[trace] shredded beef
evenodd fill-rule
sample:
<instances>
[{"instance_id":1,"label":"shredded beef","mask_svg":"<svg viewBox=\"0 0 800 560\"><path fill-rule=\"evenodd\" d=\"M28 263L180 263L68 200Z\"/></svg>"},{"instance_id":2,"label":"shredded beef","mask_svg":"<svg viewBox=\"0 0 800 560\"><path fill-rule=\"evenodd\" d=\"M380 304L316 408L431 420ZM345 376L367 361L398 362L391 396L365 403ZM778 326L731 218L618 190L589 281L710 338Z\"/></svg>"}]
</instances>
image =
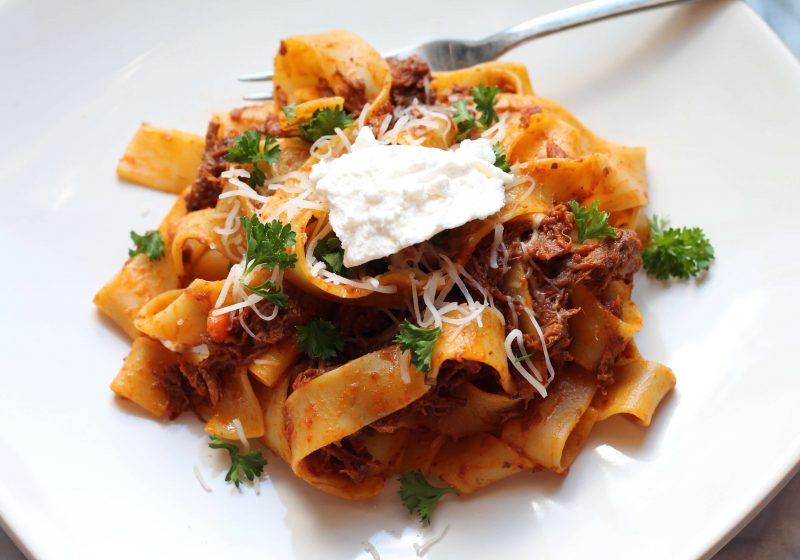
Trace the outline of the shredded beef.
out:
<instances>
[{"instance_id":1,"label":"shredded beef","mask_svg":"<svg viewBox=\"0 0 800 560\"><path fill-rule=\"evenodd\" d=\"M225 159L230 141L226 139L219 139L219 123L211 121L208 127L205 142L205 149L197 177L194 182L190 191L186 197L187 208L190 212L215 206L221 190L220 175L226 169L227 163Z\"/></svg>"},{"instance_id":2,"label":"shredded beef","mask_svg":"<svg viewBox=\"0 0 800 560\"><path fill-rule=\"evenodd\" d=\"M404 417L430 416L437 418L443 417L453 410L464 406L466 402L464 398L458 395L459 388L467 381L478 383L484 382L495 383L495 380L488 378L497 375L488 372L487 367L480 363L472 361L459 362L455 361L448 361L443 364L438 373L435 385L424 395L401 410L386 416L370 424L370 428L380 432L390 433L402 426Z\"/></svg>"},{"instance_id":3,"label":"shredded beef","mask_svg":"<svg viewBox=\"0 0 800 560\"><path fill-rule=\"evenodd\" d=\"M254 336L247 332L238 320L233 320L227 339L222 343L207 339L206 343L210 353L208 358L197 367L198 373L206 382L209 391L208 395L213 405L218 399L221 391L217 388L241 365L247 363L269 346L282 340L293 332L295 325L307 322L312 316L311 310L304 304L304 297L298 292L286 291L290 296L284 309L280 310L276 318L270 321L264 321L252 309L246 308L241 312L241 319ZM257 304L261 314L270 315L274 309L272 304L265 300Z\"/></svg>"},{"instance_id":4,"label":"shredded beef","mask_svg":"<svg viewBox=\"0 0 800 560\"><path fill-rule=\"evenodd\" d=\"M409 106L416 98L421 102L426 102L426 78L430 80L430 68L426 62L417 55L402 59L393 57L386 59L392 75L391 98L394 105L401 106Z\"/></svg>"},{"instance_id":5,"label":"shredded beef","mask_svg":"<svg viewBox=\"0 0 800 560\"><path fill-rule=\"evenodd\" d=\"M167 394L167 415L171 420L177 417L189 407L190 401L189 396L192 392L192 388L186 382L181 373L180 367L176 364L156 371L154 372L159 384L163 387Z\"/></svg>"},{"instance_id":6,"label":"shredded beef","mask_svg":"<svg viewBox=\"0 0 800 560\"><path fill-rule=\"evenodd\" d=\"M353 481L357 483L363 482L366 478L380 474L381 466L370 454L355 434L344 438L340 441L326 446L316 451L309 456L309 466L319 474L328 473L340 473L346 475Z\"/></svg>"},{"instance_id":7,"label":"shredded beef","mask_svg":"<svg viewBox=\"0 0 800 560\"><path fill-rule=\"evenodd\" d=\"M220 123L213 121L209 122L205 140L205 147L198 173L190 191L186 196L187 210L191 212L215 206L222 188L220 176L227 168L228 163L225 157L234 139L233 134L229 137L219 138ZM276 137L284 136L277 114L271 112L266 118L263 127L263 132ZM231 110L231 120L236 121L241 121L243 108Z\"/></svg>"},{"instance_id":8,"label":"shredded beef","mask_svg":"<svg viewBox=\"0 0 800 560\"><path fill-rule=\"evenodd\" d=\"M564 258L563 269L552 279L557 286L570 286L589 279L598 286L598 291L602 291L612 280L622 280L630 283L633 275L642 267L642 260L640 255L641 245L637 235L631 230L619 229L616 238L602 240L598 245L585 245Z\"/></svg>"},{"instance_id":9,"label":"shredded beef","mask_svg":"<svg viewBox=\"0 0 800 560\"><path fill-rule=\"evenodd\" d=\"M572 288L579 283L585 283L612 312L619 312L620 302L612 300L607 302L602 293L612 280L631 281L633 275L641 266L641 245L634 231L619 229L616 237L576 246L571 236L575 227L573 215L564 205L558 205L539 221L521 220L507 224L504 233L504 241L510 253L510 263L519 262L523 267L532 299L532 310L543 332L549 358L555 369L571 359L569 348L572 340L568 319L579 310L569 307ZM488 266L491 244L485 241L475 252L465 267L494 298L497 306L504 314L509 329L514 316L523 317L525 312L519 300L511 301L502 288L503 270ZM624 346L621 340L619 345L610 344L596 372L601 386L611 382L609 371ZM532 360L542 371L546 365L540 337L525 334L524 340L527 351L533 353ZM525 384L518 384L523 392L528 390Z\"/></svg>"},{"instance_id":10,"label":"shredded beef","mask_svg":"<svg viewBox=\"0 0 800 560\"><path fill-rule=\"evenodd\" d=\"M232 322L227 338L222 342L216 342L208 338L204 340L209 350L209 356L198 365L184 360L178 369L171 369L163 373L159 380L168 392L170 414L178 414L185 409L193 398L198 398L201 402L213 405L219 401L224 391L225 383L239 366L247 363L268 347L294 332L295 325L304 323L311 319L313 314L302 295L287 286L290 297L285 306L272 321L263 321L252 309L246 308L241 312L242 320L255 336L248 334L237 319ZM259 310L262 314L269 315L274 309L272 304L265 300L258 304Z\"/></svg>"},{"instance_id":11,"label":"shredded beef","mask_svg":"<svg viewBox=\"0 0 800 560\"><path fill-rule=\"evenodd\" d=\"M345 108L351 112L358 113L361 111L368 101L366 93L366 86L363 80L350 77L342 73L337 69L336 74L339 84L339 90L336 94L341 96L345 99L344 104Z\"/></svg>"},{"instance_id":12,"label":"shredded beef","mask_svg":"<svg viewBox=\"0 0 800 560\"><path fill-rule=\"evenodd\" d=\"M220 399L222 391L223 376L216 369L202 368L190 363L186 362L181 364L180 370L183 379L192 389L192 393L202 400L214 404Z\"/></svg>"},{"instance_id":13,"label":"shredded beef","mask_svg":"<svg viewBox=\"0 0 800 560\"><path fill-rule=\"evenodd\" d=\"M531 258L538 261L548 261L556 257L566 254L574 246L569 233L574 229L574 222L572 214L562 205L558 205L548 214L543 217L537 230L525 243L524 249ZM512 228L511 235L515 233ZM504 237L508 240L508 234Z\"/></svg>"}]
</instances>

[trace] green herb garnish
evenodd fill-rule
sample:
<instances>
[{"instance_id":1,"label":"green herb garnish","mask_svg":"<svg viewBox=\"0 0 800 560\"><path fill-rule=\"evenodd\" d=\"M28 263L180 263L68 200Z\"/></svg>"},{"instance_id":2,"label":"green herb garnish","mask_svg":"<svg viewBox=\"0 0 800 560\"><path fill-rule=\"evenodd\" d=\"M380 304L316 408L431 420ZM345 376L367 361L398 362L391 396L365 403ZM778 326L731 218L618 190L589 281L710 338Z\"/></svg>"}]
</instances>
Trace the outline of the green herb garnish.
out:
<instances>
[{"instance_id":1,"label":"green herb garnish","mask_svg":"<svg viewBox=\"0 0 800 560\"><path fill-rule=\"evenodd\" d=\"M299 135L302 139L313 143L321 137L335 134L335 129L338 128L343 130L354 123L354 116L338 106L334 108L317 109L309 120L299 125Z\"/></svg>"},{"instance_id":2,"label":"green herb garnish","mask_svg":"<svg viewBox=\"0 0 800 560\"><path fill-rule=\"evenodd\" d=\"M228 151L225 157L227 161L243 164L247 164L251 166L250 176L247 183L252 187L262 186L267 177L259 166L260 161L271 165L278 162L281 151L276 139L267 133L264 137L263 148L261 144L262 132L250 129L244 132L236 138L233 145Z\"/></svg>"},{"instance_id":3,"label":"green herb garnish","mask_svg":"<svg viewBox=\"0 0 800 560\"><path fill-rule=\"evenodd\" d=\"M411 363L419 370L425 373L431 372L431 363L432 353L436 342L441 334L441 328L426 329L418 327L405 319L400 325L399 332L394 341L399 343L401 350L410 350L411 354Z\"/></svg>"},{"instance_id":4,"label":"green herb garnish","mask_svg":"<svg viewBox=\"0 0 800 560\"><path fill-rule=\"evenodd\" d=\"M256 213L251 217L242 217L241 221L245 229L247 242L245 275L259 266L263 265L270 269L277 267L283 269L294 268L297 259L296 255L287 253L286 248L296 243L296 237L290 225L277 220L267 223L261 223Z\"/></svg>"},{"instance_id":5,"label":"green herb garnish","mask_svg":"<svg viewBox=\"0 0 800 560\"><path fill-rule=\"evenodd\" d=\"M281 109L288 122L291 123L295 119L297 115L296 116L297 103L292 103L290 104L284 105Z\"/></svg>"},{"instance_id":6,"label":"green herb garnish","mask_svg":"<svg viewBox=\"0 0 800 560\"><path fill-rule=\"evenodd\" d=\"M469 108L467 99L461 99L454 104L451 116L458 129L457 141L463 141L474 129L485 130L499 120L495 107L500 87L481 84L471 89L472 98L476 109L480 114L476 120L476 114Z\"/></svg>"},{"instance_id":7,"label":"green herb garnish","mask_svg":"<svg viewBox=\"0 0 800 560\"><path fill-rule=\"evenodd\" d=\"M612 238L616 236L616 229L608 224L608 213L598 210L598 201L594 201L588 209L580 206L577 202L573 200L569 203L573 214L577 229L578 243L582 243L588 239Z\"/></svg>"},{"instance_id":8,"label":"green herb garnish","mask_svg":"<svg viewBox=\"0 0 800 560\"><path fill-rule=\"evenodd\" d=\"M496 86L488 86L481 84L472 88L471 93L477 109L481 114L478 120L484 130L488 128L493 124L499 120L498 116L495 110L495 106L497 102L497 96L500 92L500 88Z\"/></svg>"},{"instance_id":9,"label":"green herb garnish","mask_svg":"<svg viewBox=\"0 0 800 560\"><path fill-rule=\"evenodd\" d=\"M144 254L152 261L161 259L164 255L165 246L160 231L147 231L144 235L140 235L133 231L130 232L130 236L134 244L134 248L129 249L128 255L132 258L139 254Z\"/></svg>"},{"instance_id":10,"label":"green herb garnish","mask_svg":"<svg viewBox=\"0 0 800 560\"><path fill-rule=\"evenodd\" d=\"M243 282L242 285L250 291L255 294L265 298L279 308L283 309L285 306L289 298L286 294L281 292L273 282L267 280L261 285L254 287Z\"/></svg>"},{"instance_id":11,"label":"green herb garnish","mask_svg":"<svg viewBox=\"0 0 800 560\"><path fill-rule=\"evenodd\" d=\"M399 478L400 486L398 493L404 506L412 513L416 512L423 523L430 524L433 509L441 498L448 493L458 494L453 488L447 487L436 487L429 484L421 472L418 470L401 474Z\"/></svg>"},{"instance_id":12,"label":"green herb garnish","mask_svg":"<svg viewBox=\"0 0 800 560\"><path fill-rule=\"evenodd\" d=\"M344 252L342 248L340 239L334 235L318 242L314 250L314 256L319 260L324 262L329 270L337 275L347 276L348 270L343 264Z\"/></svg>"},{"instance_id":13,"label":"green herb garnish","mask_svg":"<svg viewBox=\"0 0 800 560\"><path fill-rule=\"evenodd\" d=\"M645 272L661 280L665 280L671 277L685 279L696 276L702 272L708 270L715 257L713 247L701 228L667 228L667 220L654 216L650 223L652 238L650 245L643 250L642 255Z\"/></svg>"},{"instance_id":14,"label":"green herb garnish","mask_svg":"<svg viewBox=\"0 0 800 560\"><path fill-rule=\"evenodd\" d=\"M533 356L533 353L529 353L518 357L511 361L514 363L520 363Z\"/></svg>"},{"instance_id":15,"label":"green herb garnish","mask_svg":"<svg viewBox=\"0 0 800 560\"><path fill-rule=\"evenodd\" d=\"M507 173L511 171L510 165L507 160L505 152L503 147L498 141L492 145L495 156L495 160L494 165L503 171Z\"/></svg>"},{"instance_id":16,"label":"green herb garnish","mask_svg":"<svg viewBox=\"0 0 800 560\"><path fill-rule=\"evenodd\" d=\"M231 461L231 465L225 477L225 482L232 482L238 488L244 477L250 481L254 480L256 476L261 476L263 469L267 462L261 451L251 451L242 455L237 445L228 442L216 436L210 436L209 447L213 449L224 449L228 451Z\"/></svg>"},{"instance_id":17,"label":"green herb garnish","mask_svg":"<svg viewBox=\"0 0 800 560\"><path fill-rule=\"evenodd\" d=\"M324 360L328 360L336 357L344 348L344 342L341 333L335 324L329 321L322 319L315 319L304 325L296 325L298 343L301 350L310 357L315 357Z\"/></svg>"},{"instance_id":18,"label":"green herb garnish","mask_svg":"<svg viewBox=\"0 0 800 560\"><path fill-rule=\"evenodd\" d=\"M459 131L457 138L460 141L464 140L476 126L476 119L474 113L469 109L467 99L461 99L455 103L451 116Z\"/></svg>"}]
</instances>

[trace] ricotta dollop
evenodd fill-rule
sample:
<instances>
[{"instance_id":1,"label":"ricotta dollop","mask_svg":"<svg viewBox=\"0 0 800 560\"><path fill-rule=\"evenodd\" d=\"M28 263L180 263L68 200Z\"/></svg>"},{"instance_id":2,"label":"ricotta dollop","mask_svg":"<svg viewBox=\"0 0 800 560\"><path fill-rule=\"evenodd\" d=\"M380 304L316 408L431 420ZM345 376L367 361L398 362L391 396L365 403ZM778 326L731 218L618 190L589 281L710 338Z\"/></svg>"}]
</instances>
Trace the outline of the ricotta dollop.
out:
<instances>
[{"instance_id":1,"label":"ricotta dollop","mask_svg":"<svg viewBox=\"0 0 800 560\"><path fill-rule=\"evenodd\" d=\"M439 232L460 226L472 220L485 218L499 211L505 202L505 187L513 177L494 166L495 157L490 139L464 140L455 151L421 146L399 145L385 145L378 142L369 127L362 127L352 147L352 151L333 160L319 162L312 167L310 178L318 192L328 201L330 225L343 244L345 266L352 267L393 254L407 247L429 239Z\"/></svg>"}]
</instances>

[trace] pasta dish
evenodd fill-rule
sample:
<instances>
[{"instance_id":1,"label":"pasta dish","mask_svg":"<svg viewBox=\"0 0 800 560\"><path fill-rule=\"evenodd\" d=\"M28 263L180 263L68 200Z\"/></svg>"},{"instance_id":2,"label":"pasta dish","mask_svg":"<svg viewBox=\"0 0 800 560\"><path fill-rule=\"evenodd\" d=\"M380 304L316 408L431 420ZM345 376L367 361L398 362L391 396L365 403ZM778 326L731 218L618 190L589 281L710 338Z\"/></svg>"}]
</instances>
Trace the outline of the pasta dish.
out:
<instances>
[{"instance_id":1,"label":"pasta dish","mask_svg":"<svg viewBox=\"0 0 800 560\"><path fill-rule=\"evenodd\" d=\"M405 485L437 478L458 494L468 494L522 471L567 472L596 422L621 414L646 427L675 380L670 368L640 356L634 340L643 318L631 298L634 274L642 267L642 250L650 240L644 149L613 144L593 134L563 107L534 93L525 66L511 62L491 62L452 72L432 72L421 58L386 59L357 36L344 31L283 39L274 62L274 100L212 115L205 137L142 124L118 165L119 176L178 196L157 230L131 236L135 245L120 272L96 294L95 304L132 338L131 350L110 388L159 418L173 419L188 409L202 419L215 447L225 447L240 464L228 474L232 482L257 478L264 464L237 446L257 439L304 481L341 499L365 499L380 493L387 479L403 475Z\"/></svg>"}]
</instances>

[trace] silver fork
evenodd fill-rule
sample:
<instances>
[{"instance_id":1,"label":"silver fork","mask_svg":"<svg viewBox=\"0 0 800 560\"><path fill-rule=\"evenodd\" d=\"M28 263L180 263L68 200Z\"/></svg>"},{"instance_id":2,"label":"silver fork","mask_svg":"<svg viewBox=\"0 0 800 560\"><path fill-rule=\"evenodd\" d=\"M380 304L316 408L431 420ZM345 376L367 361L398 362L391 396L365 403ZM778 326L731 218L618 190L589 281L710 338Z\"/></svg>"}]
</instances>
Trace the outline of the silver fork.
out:
<instances>
[{"instance_id":1,"label":"silver fork","mask_svg":"<svg viewBox=\"0 0 800 560\"><path fill-rule=\"evenodd\" d=\"M384 57L399 57L403 58L413 55L418 55L428 63L433 71L442 71L455 70L496 59L514 48L530 41L556 32L624 14L640 11L686 0L594 0L532 19L477 41L452 40L448 39L431 41L415 46L384 53ZM270 71L240 75L238 79L245 82L272 81L273 75ZM272 99L272 93L260 92L243 96L245 100L255 101Z\"/></svg>"}]
</instances>

